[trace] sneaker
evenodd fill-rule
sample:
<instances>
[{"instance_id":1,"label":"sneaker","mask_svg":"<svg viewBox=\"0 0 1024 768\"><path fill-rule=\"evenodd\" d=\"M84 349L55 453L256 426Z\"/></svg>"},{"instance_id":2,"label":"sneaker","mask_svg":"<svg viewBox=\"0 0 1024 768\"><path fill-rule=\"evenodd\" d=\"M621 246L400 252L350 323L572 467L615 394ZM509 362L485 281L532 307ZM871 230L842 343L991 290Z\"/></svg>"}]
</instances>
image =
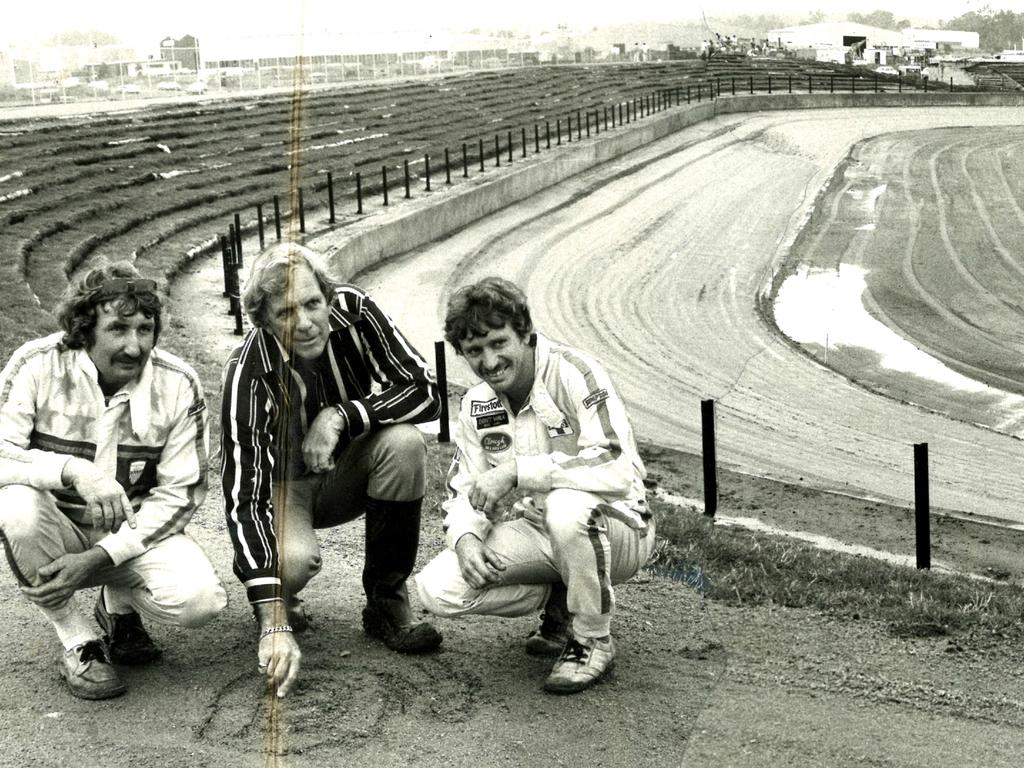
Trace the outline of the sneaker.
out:
<instances>
[{"instance_id":1,"label":"sneaker","mask_svg":"<svg viewBox=\"0 0 1024 768\"><path fill-rule=\"evenodd\" d=\"M163 651L154 643L142 623L141 617L134 611L124 614L111 614L106 610L102 589L94 613L97 622L104 633L108 646L110 658L113 663L131 666L149 663L159 658Z\"/></svg>"},{"instance_id":2,"label":"sneaker","mask_svg":"<svg viewBox=\"0 0 1024 768\"><path fill-rule=\"evenodd\" d=\"M606 677L614 667L615 648L614 642L610 637L605 641L589 638L578 639L570 637L559 659L555 664L544 685L544 690L551 693L564 694L574 693L587 689Z\"/></svg>"},{"instance_id":3,"label":"sneaker","mask_svg":"<svg viewBox=\"0 0 1024 768\"><path fill-rule=\"evenodd\" d=\"M430 624L426 622L402 624L386 610L383 610L368 604L363 610L362 617L364 632L371 637L381 640L389 649L402 653L421 653L435 650L442 642L442 635Z\"/></svg>"},{"instance_id":4,"label":"sneaker","mask_svg":"<svg viewBox=\"0 0 1024 768\"><path fill-rule=\"evenodd\" d=\"M61 676L67 683L72 694L80 699L97 700L115 697L125 693L126 688L109 662L102 643L98 640L92 640L68 650L62 650L58 658L58 670Z\"/></svg>"}]
</instances>

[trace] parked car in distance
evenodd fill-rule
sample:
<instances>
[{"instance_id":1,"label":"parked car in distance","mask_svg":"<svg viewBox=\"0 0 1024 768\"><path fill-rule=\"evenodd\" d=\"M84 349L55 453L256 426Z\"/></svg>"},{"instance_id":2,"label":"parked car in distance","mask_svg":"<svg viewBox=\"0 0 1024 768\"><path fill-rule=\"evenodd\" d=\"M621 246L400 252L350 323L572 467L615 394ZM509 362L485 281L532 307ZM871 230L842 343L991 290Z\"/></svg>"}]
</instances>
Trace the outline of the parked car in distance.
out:
<instances>
[{"instance_id":1,"label":"parked car in distance","mask_svg":"<svg viewBox=\"0 0 1024 768\"><path fill-rule=\"evenodd\" d=\"M896 76L899 74L898 70L894 67L886 65L876 67L875 72L878 74Z\"/></svg>"},{"instance_id":2,"label":"parked car in distance","mask_svg":"<svg viewBox=\"0 0 1024 768\"><path fill-rule=\"evenodd\" d=\"M123 85L118 89L120 93L125 94L141 94L141 89L139 85L129 83Z\"/></svg>"},{"instance_id":3,"label":"parked car in distance","mask_svg":"<svg viewBox=\"0 0 1024 768\"><path fill-rule=\"evenodd\" d=\"M169 91L176 91L181 90L181 86L178 82L173 80L163 81L158 82L156 86L158 90Z\"/></svg>"},{"instance_id":4,"label":"parked car in distance","mask_svg":"<svg viewBox=\"0 0 1024 768\"><path fill-rule=\"evenodd\" d=\"M206 84L201 81L196 81L189 84L185 88L185 92L192 94L201 94L205 93L206 89Z\"/></svg>"}]
</instances>

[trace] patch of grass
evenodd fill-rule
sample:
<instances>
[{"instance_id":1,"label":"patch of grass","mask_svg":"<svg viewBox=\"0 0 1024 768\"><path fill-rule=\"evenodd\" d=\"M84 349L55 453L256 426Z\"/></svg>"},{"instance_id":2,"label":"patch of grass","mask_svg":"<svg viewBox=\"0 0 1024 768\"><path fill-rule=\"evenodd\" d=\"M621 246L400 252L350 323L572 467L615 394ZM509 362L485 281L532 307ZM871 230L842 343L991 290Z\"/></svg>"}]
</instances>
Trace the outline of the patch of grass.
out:
<instances>
[{"instance_id":1,"label":"patch of grass","mask_svg":"<svg viewBox=\"0 0 1024 768\"><path fill-rule=\"evenodd\" d=\"M700 589L711 599L734 605L776 605L813 609L850 618L883 622L894 635L909 637L945 635L971 632L1002 637L1024 638L1024 590L1016 586L984 582L967 577L921 571L868 558L827 551L780 536L713 526L703 515L653 499L651 503L658 517L659 546L649 567Z\"/></svg>"}]
</instances>

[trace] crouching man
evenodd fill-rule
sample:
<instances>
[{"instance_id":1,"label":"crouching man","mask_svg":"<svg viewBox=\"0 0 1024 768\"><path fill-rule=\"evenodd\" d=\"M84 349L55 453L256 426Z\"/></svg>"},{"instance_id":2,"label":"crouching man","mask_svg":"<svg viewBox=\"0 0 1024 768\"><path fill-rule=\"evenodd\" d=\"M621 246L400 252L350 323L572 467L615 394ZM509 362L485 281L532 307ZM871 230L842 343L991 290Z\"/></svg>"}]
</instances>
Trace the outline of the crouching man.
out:
<instances>
[{"instance_id":1,"label":"crouching man","mask_svg":"<svg viewBox=\"0 0 1024 768\"><path fill-rule=\"evenodd\" d=\"M440 408L436 387L426 363L371 296L356 287L333 281L320 255L303 246L287 242L270 247L255 259L242 299L254 327L227 361L222 409L222 479L227 525L234 548L234 572L244 585L258 624L257 666L278 698L285 696L297 680L302 655L295 634L307 628L308 620L299 594L321 569L322 557L315 529L336 526L365 516L365 559L362 582L367 601L362 611L363 632L401 654L436 650L443 638L429 623L414 621L405 582L412 571L418 549L421 504L425 485L425 443L415 423L436 419Z\"/></svg>"},{"instance_id":2,"label":"crouching man","mask_svg":"<svg viewBox=\"0 0 1024 768\"><path fill-rule=\"evenodd\" d=\"M126 692L112 663L131 665L153 661L162 653L143 626L141 617L188 627L203 625L225 608L226 594L205 553L183 530L207 493L207 407L197 374L185 362L155 346L161 330L161 304L155 281L143 278L129 262L98 266L70 286L56 313L62 332L23 344L0 373L0 531L9 564L25 595L51 622L63 646L57 667L73 695L87 699L106 699ZM90 586L102 586L93 614L107 642L77 604L76 591Z\"/></svg>"},{"instance_id":3,"label":"crouching man","mask_svg":"<svg viewBox=\"0 0 1024 768\"><path fill-rule=\"evenodd\" d=\"M612 669L616 652L610 629L615 606L613 585L631 577L647 561L654 544L653 522L645 502L644 471L624 407L602 367L590 357L534 332L525 296L515 284L491 276L457 291L448 302L444 336L482 381L464 395L458 426L458 447L449 476L449 499L444 503L447 546L416 578L423 604L436 615L452 617L472 613L517 617L544 608L541 626L526 639L526 652L559 657L543 687L551 693L574 693L594 685ZM501 504L519 496L511 510L519 516L503 522Z\"/></svg>"}]
</instances>

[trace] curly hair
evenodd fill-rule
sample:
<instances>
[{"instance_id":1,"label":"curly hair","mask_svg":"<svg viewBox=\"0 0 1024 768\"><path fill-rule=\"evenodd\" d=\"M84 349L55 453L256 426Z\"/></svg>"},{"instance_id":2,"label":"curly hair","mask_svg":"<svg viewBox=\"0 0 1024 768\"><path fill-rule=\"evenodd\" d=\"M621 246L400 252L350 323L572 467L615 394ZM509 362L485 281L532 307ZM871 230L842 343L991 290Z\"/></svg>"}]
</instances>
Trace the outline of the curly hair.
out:
<instances>
[{"instance_id":1,"label":"curly hair","mask_svg":"<svg viewBox=\"0 0 1024 768\"><path fill-rule=\"evenodd\" d=\"M119 261L96 266L77 280L69 284L56 310L56 315L60 328L65 332L60 344L67 349L90 349L95 341L95 329L98 319L98 307L109 305L124 317L140 313L154 321L154 343L158 340L161 328L162 302L153 282L153 290L136 290L133 283L127 292L118 291L112 295L105 288L113 280L137 281L143 277L133 264L127 261Z\"/></svg>"},{"instance_id":2,"label":"curly hair","mask_svg":"<svg viewBox=\"0 0 1024 768\"><path fill-rule=\"evenodd\" d=\"M326 300L330 301L340 283L330 275L323 257L309 248L293 242L283 242L272 245L256 257L242 296L243 307L252 324L260 329L268 326L267 305L270 297L284 295L297 267L304 265L311 270Z\"/></svg>"},{"instance_id":3,"label":"curly hair","mask_svg":"<svg viewBox=\"0 0 1024 768\"><path fill-rule=\"evenodd\" d=\"M452 294L448 301L444 327L444 336L457 353L461 355L461 341L476 336L486 335L490 330L500 328L508 323L521 339L534 331L525 293L515 284L498 276L488 276L473 284L462 287Z\"/></svg>"}]
</instances>

